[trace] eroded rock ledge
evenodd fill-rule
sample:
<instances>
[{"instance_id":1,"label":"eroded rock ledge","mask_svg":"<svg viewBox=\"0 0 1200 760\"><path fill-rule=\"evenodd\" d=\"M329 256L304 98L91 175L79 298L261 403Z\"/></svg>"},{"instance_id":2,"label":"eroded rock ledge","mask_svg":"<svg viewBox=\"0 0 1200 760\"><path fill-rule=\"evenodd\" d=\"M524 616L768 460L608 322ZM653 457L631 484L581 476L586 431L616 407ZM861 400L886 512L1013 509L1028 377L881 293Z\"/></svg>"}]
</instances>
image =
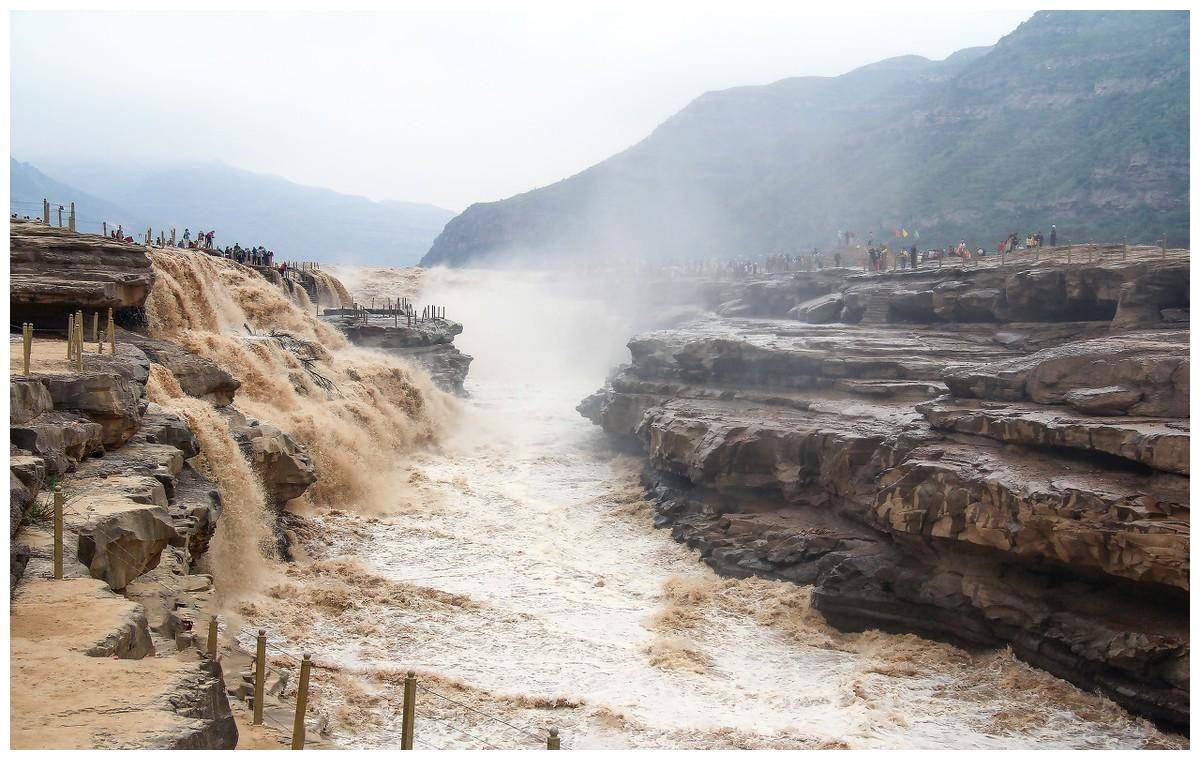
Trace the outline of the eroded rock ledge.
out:
<instances>
[{"instance_id":1,"label":"eroded rock ledge","mask_svg":"<svg viewBox=\"0 0 1200 760\"><path fill-rule=\"evenodd\" d=\"M1086 688L1101 690L1128 709L1184 731L1190 714L1188 671L1189 469L1187 263L1169 258L1090 265L1049 263L965 272L954 269L870 277L844 271L769 277L745 283L700 283L694 290L719 311L677 328L640 335L629 342L631 360L579 409L616 438L636 442L647 456L644 480L655 501L655 519L720 572L813 584L813 605L839 628L911 631L972 646L1011 646L1019 657Z\"/></svg>"},{"instance_id":2,"label":"eroded rock ledge","mask_svg":"<svg viewBox=\"0 0 1200 760\"><path fill-rule=\"evenodd\" d=\"M323 319L341 330L353 344L378 350L407 359L425 370L439 387L453 393L465 395L464 384L472 358L453 345L454 337L462 333L463 327L460 323L440 318L408 321L404 316L377 311L335 310L325 310Z\"/></svg>"}]
</instances>

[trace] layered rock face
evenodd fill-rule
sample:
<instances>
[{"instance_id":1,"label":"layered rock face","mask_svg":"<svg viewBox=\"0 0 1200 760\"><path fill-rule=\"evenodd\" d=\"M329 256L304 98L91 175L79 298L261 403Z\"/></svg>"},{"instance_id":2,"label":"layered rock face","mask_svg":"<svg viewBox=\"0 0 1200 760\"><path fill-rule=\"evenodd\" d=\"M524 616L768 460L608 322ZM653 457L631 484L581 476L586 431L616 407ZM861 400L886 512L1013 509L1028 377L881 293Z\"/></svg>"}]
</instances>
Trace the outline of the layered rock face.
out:
<instances>
[{"instance_id":1,"label":"layered rock face","mask_svg":"<svg viewBox=\"0 0 1200 760\"><path fill-rule=\"evenodd\" d=\"M324 319L342 331L353 344L378 350L407 359L426 371L438 386L445 390L461 395L465 394L464 384L472 358L453 345L454 337L462 333L463 327L460 323L440 318L418 320L390 312L366 310L325 310Z\"/></svg>"},{"instance_id":2,"label":"layered rock face","mask_svg":"<svg viewBox=\"0 0 1200 760\"><path fill-rule=\"evenodd\" d=\"M211 576L199 572L224 508L219 490L196 458L205 452L186 418L147 399L146 388L154 363L168 370L183 393L210 404L228 423L230 432L276 509L314 484L317 474L306 452L285 432L243 416L233 404L240 384L216 364L173 343L118 329L116 352L98 353L89 331L82 371L66 363L65 316L81 308L91 312L111 307L136 326L154 275L144 248L35 224L14 223L11 250L14 319L34 319L36 330L29 376L23 375L20 338L10 337L10 581L12 585L13 743L15 747L233 749L238 737L219 662L199 654L196 635L213 590ZM64 580L52 579L52 491L58 486L64 498Z\"/></svg>"},{"instance_id":3,"label":"layered rock face","mask_svg":"<svg viewBox=\"0 0 1200 760\"><path fill-rule=\"evenodd\" d=\"M14 320L31 320L39 324L60 318L64 330L67 315L77 309L91 311L112 309L121 317L141 309L153 283L155 275L142 246L115 241L102 236L77 234L36 222L12 220L10 239L10 304Z\"/></svg>"},{"instance_id":4,"label":"layered rock face","mask_svg":"<svg viewBox=\"0 0 1200 760\"><path fill-rule=\"evenodd\" d=\"M721 573L779 578L813 586L813 605L836 627L915 632L972 646L1010 646L1019 657L1164 724L1184 730L1190 714L1188 672L1189 468L1187 262L1169 256L1094 263L1043 262L967 271L956 268L872 276L847 272L785 275L706 288L709 308L742 316L708 315L683 326L638 336L629 342L632 360L579 409L616 438L635 441L648 457L644 479L655 500L656 521Z\"/></svg>"}]
</instances>

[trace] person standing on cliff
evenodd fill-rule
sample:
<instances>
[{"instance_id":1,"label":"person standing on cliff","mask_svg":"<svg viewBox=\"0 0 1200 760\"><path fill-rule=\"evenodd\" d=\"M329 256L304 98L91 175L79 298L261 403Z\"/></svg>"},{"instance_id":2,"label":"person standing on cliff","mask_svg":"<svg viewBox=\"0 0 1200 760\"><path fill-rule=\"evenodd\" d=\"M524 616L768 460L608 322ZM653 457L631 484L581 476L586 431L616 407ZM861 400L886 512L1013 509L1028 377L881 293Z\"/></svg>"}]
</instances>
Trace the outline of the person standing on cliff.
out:
<instances>
[{"instance_id":1,"label":"person standing on cliff","mask_svg":"<svg viewBox=\"0 0 1200 760\"><path fill-rule=\"evenodd\" d=\"M1056 226L1052 224L1051 229L1050 236L1050 247L1056 247L1057 243L1057 239Z\"/></svg>"}]
</instances>

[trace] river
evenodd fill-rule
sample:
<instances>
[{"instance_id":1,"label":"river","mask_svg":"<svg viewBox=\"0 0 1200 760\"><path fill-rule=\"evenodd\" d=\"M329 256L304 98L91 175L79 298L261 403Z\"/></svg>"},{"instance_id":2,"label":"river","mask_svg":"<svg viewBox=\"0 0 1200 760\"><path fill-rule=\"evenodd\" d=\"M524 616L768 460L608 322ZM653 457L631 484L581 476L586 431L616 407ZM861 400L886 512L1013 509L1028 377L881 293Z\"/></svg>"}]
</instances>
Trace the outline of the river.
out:
<instances>
[{"instance_id":1,"label":"river","mask_svg":"<svg viewBox=\"0 0 1200 760\"><path fill-rule=\"evenodd\" d=\"M308 554L291 573L309 585L289 634L317 653L317 706L331 717L337 743L354 748L398 746L402 673L411 668L420 675L417 748L537 748L551 725L560 728L564 748L1131 748L1187 745L1097 697L1016 661L1007 651L972 653L912 636L835 632L807 607L807 589L782 582L720 579L665 531L654 530L637 480L638 458L613 452L601 433L573 409L625 355L624 341L643 325L595 283L569 287L550 275L434 271L425 275L420 303L438 303L466 327L456 344L475 357L467 384L469 392L439 444L396 460L392 491L384 503L308 515L301 542ZM386 272L347 283L353 291L391 292Z\"/></svg>"}]
</instances>

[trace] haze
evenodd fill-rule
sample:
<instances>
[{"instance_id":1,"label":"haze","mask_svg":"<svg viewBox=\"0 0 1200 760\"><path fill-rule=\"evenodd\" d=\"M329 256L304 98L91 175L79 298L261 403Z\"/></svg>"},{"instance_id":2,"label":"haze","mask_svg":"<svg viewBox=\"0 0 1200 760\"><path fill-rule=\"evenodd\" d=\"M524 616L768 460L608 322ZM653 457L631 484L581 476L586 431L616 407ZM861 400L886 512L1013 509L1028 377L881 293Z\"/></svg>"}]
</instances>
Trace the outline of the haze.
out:
<instances>
[{"instance_id":1,"label":"haze","mask_svg":"<svg viewBox=\"0 0 1200 760\"><path fill-rule=\"evenodd\" d=\"M12 15L12 154L20 160L153 165L209 160L376 199L428 202L458 211L473 202L504 198L567 177L635 143L704 90L767 83L795 75L834 75L889 56L917 53L936 60L964 47L992 44L1031 14L1024 10L921 13L813 11L801 8L740 3L704 11L630 6L523 7L387 12L21 12Z\"/></svg>"}]
</instances>

